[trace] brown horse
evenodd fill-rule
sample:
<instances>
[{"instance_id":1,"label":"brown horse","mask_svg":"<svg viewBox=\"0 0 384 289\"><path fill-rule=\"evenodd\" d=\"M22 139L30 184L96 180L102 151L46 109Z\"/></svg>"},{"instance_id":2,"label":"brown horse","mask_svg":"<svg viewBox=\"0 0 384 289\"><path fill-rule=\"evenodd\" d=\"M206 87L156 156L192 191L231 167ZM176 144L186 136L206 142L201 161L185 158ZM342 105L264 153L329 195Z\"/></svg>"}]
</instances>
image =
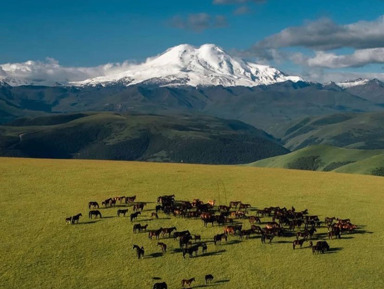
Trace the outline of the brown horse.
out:
<instances>
[{"instance_id":1,"label":"brown horse","mask_svg":"<svg viewBox=\"0 0 384 289\"><path fill-rule=\"evenodd\" d=\"M148 232L148 236L151 240L153 236L154 237L156 237L154 238L159 239L160 233L161 233L163 229L161 228L157 230L148 231L150 232Z\"/></svg>"},{"instance_id":2,"label":"brown horse","mask_svg":"<svg viewBox=\"0 0 384 289\"><path fill-rule=\"evenodd\" d=\"M136 195L132 196L129 196L125 197L125 201L126 205L128 203L133 203L135 201L136 197Z\"/></svg>"},{"instance_id":3,"label":"brown horse","mask_svg":"<svg viewBox=\"0 0 384 289\"><path fill-rule=\"evenodd\" d=\"M165 253L167 249L167 245L166 244L162 242L158 242L157 245L161 247L162 252Z\"/></svg>"},{"instance_id":4,"label":"brown horse","mask_svg":"<svg viewBox=\"0 0 384 289\"><path fill-rule=\"evenodd\" d=\"M303 244L306 240L305 237L304 239L296 240L293 241L293 248L294 250L296 246L300 246L301 249L303 245Z\"/></svg>"},{"instance_id":5,"label":"brown horse","mask_svg":"<svg viewBox=\"0 0 384 289\"><path fill-rule=\"evenodd\" d=\"M190 287L192 282L195 281L195 278L190 278L192 279L183 279L181 283L183 288L185 288L185 286L186 286Z\"/></svg>"},{"instance_id":6,"label":"brown horse","mask_svg":"<svg viewBox=\"0 0 384 289\"><path fill-rule=\"evenodd\" d=\"M163 236L167 234L168 234L168 237L170 237L170 235L175 229L176 231L176 227L172 227L168 228L163 228L161 234Z\"/></svg>"},{"instance_id":7,"label":"brown horse","mask_svg":"<svg viewBox=\"0 0 384 289\"><path fill-rule=\"evenodd\" d=\"M138 210L142 211L143 210L145 205L147 204L145 203L137 203L133 205L133 211L140 211Z\"/></svg>"},{"instance_id":8,"label":"brown horse","mask_svg":"<svg viewBox=\"0 0 384 289\"><path fill-rule=\"evenodd\" d=\"M183 248L183 258L185 258L185 255L188 254L189 254L190 257L193 257L193 253L195 253L195 256L197 256L199 245L195 245L189 248Z\"/></svg>"},{"instance_id":9,"label":"brown horse","mask_svg":"<svg viewBox=\"0 0 384 289\"><path fill-rule=\"evenodd\" d=\"M66 224L71 224L72 222L72 217L67 217L66 219L65 217Z\"/></svg>"}]
</instances>

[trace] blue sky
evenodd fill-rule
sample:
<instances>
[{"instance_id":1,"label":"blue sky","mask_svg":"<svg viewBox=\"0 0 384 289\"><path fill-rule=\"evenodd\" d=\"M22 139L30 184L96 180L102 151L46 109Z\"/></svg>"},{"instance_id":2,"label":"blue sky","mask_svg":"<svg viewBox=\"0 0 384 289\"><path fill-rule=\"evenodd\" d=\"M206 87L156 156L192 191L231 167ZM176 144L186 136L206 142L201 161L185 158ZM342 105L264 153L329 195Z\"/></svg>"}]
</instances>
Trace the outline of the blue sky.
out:
<instances>
[{"instance_id":1,"label":"blue sky","mask_svg":"<svg viewBox=\"0 0 384 289\"><path fill-rule=\"evenodd\" d=\"M30 60L45 62L47 58L53 58L63 66L81 67L90 67L110 63L129 61L142 61L146 58L160 53L170 47L183 43L187 43L198 46L205 43L215 43L230 52L247 58L252 61L269 64L290 73L295 73L311 79L327 80L335 75L342 77L375 76L382 78L384 63L384 0L378 0L302 0L298 1L278 0L163 0L159 1L139 0L65 0L36 0L32 1L2 0L0 12L0 64L22 62Z\"/></svg>"}]
</instances>

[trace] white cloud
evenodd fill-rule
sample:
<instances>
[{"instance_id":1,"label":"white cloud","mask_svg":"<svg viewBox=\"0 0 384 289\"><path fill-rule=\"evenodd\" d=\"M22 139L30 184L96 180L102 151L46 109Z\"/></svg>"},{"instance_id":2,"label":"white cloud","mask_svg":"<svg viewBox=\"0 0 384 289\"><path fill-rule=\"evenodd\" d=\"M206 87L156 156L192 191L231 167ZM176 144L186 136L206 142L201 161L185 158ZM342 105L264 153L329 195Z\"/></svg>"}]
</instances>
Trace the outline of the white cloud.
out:
<instances>
[{"instance_id":1,"label":"white cloud","mask_svg":"<svg viewBox=\"0 0 384 289\"><path fill-rule=\"evenodd\" d=\"M128 62L118 63L110 63L103 65L92 67L69 67L61 66L57 60L51 58L47 58L46 61L28 61L20 63L8 63L0 65L0 80L3 79L16 81L20 83L31 83L45 85L51 85L57 82L65 84L69 82L83 80L112 73L117 73L125 70L131 66Z\"/></svg>"}]
</instances>

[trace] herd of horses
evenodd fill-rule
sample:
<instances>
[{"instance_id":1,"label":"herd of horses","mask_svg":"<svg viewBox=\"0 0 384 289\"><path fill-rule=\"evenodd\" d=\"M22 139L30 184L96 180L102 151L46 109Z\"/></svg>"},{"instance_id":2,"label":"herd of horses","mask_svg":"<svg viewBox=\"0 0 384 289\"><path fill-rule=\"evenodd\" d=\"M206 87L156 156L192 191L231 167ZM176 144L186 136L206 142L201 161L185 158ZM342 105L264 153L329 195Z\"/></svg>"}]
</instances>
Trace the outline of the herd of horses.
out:
<instances>
[{"instance_id":1,"label":"herd of horses","mask_svg":"<svg viewBox=\"0 0 384 289\"><path fill-rule=\"evenodd\" d=\"M342 234L355 231L357 227L348 219L341 219L334 217L326 217L322 222L318 215L310 215L307 209L298 212L294 207L289 208L276 206L257 209L248 204L238 201L232 201L228 205L217 205L214 200L204 202L198 199L180 201L175 199L175 195L158 196L155 209L151 210L150 217L157 219L159 211L166 215L178 218L200 219L205 227L218 225L223 227L222 233L213 235L212 239L202 241L201 235L193 234L188 230L178 231L175 226L148 230L148 224L134 223L133 228L133 234L146 232L149 239L156 240L163 254L167 252L167 244L158 240L163 239L173 239L179 241L179 246L184 259L188 255L190 259L198 255L201 247L201 253L205 254L208 248L207 243L211 242L215 245L228 241L228 237L238 236L240 240L252 238L260 239L262 244L268 243L272 244L273 238L292 236L297 237L291 242L294 250L298 247L303 248L304 243L308 242L313 254L319 253L323 254L330 250L330 246L326 240L319 240L314 245L313 240L317 231L322 225L328 229L327 236L329 240L341 238ZM130 215L130 221L133 222L142 214L147 202L136 202L136 196L130 197L118 197L105 199L101 203L104 208L111 208L116 207L116 203L128 205L133 211ZM88 204L89 212L89 218L102 218L99 203L91 200ZM143 246L133 245L138 259L144 258L145 251ZM82 213L66 218L66 224L73 224L78 223ZM182 287L190 287L195 278L182 280ZM117 216L126 216L129 208L118 208ZM167 288L167 284L162 282L154 284L153 289ZM213 275L207 274L205 278L206 283L213 281ZM243 228L245 219L249 222L249 229ZM322 239L319 234L315 239Z\"/></svg>"}]
</instances>

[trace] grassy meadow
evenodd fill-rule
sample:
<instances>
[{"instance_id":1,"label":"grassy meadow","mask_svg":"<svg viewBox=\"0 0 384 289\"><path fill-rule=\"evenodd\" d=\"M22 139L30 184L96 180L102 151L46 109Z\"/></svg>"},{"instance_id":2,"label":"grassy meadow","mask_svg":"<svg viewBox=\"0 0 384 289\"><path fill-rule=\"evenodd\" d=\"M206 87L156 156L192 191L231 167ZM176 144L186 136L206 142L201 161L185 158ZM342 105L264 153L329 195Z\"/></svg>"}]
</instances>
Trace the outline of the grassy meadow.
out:
<instances>
[{"instance_id":1,"label":"grassy meadow","mask_svg":"<svg viewBox=\"0 0 384 289\"><path fill-rule=\"evenodd\" d=\"M101 161L24 159L0 158L0 223L1 231L0 254L0 288L152 288L154 283L164 281L168 283L168 288L181 288L181 280L196 277L193 288L204 288L204 274L214 274L215 280L210 287L219 289L238 288L384 288L384 190L384 178L380 177L334 173L246 167ZM292 250L292 237L279 237L274 239L271 245L261 243L259 236L242 241L236 236L230 236L227 243L215 245L211 242L213 235L223 232L222 227L217 226L205 228L200 220L169 217L160 212L158 220L151 220L150 215L155 206L157 195L175 194L177 200L214 199L220 204L227 204L232 200L240 200L257 208L273 206L294 206L298 210L308 209L310 214L317 214L322 221L326 215L349 219L359 227L356 233L343 235L341 240L329 240L331 251L325 254L313 255L306 242L303 249ZM148 238L146 233L133 234L129 217L116 217L116 208L101 209L104 219L88 220L88 201L101 201L111 196L137 195L137 201L149 202L136 223L147 224L149 229L176 226L179 231L188 229L194 234L200 234L208 246L208 254L184 258L178 250L178 242L171 239L160 239L168 245L168 252L162 255L156 241ZM64 218L81 212L83 216L78 225L66 225ZM138 261L133 244L145 247L145 258ZM317 237L325 239L326 228L320 228ZM248 229L250 225L248 221L244 221L244 228Z\"/></svg>"}]
</instances>

